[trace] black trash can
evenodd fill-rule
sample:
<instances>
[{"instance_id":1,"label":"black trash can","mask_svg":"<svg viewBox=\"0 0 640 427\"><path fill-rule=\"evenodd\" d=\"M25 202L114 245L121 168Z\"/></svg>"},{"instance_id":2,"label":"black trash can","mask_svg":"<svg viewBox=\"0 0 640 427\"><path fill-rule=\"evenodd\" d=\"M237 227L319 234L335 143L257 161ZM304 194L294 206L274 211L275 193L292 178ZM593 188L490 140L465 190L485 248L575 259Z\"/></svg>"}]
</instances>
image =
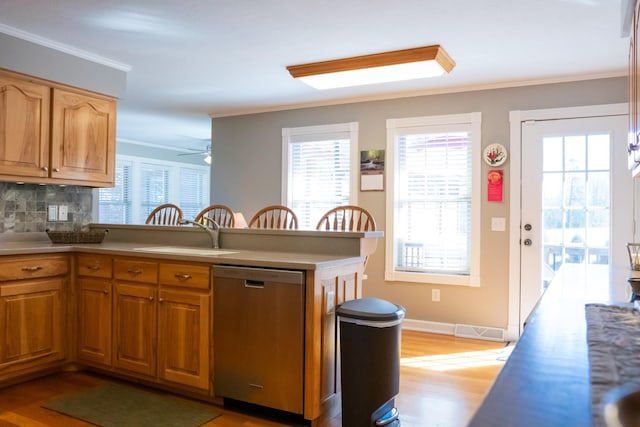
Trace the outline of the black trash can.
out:
<instances>
[{"instance_id":1,"label":"black trash can","mask_svg":"<svg viewBox=\"0 0 640 427\"><path fill-rule=\"evenodd\" d=\"M379 298L363 298L345 302L335 310L339 320L342 405L342 427L367 427L376 426L399 427L400 423L397 410L394 405L394 400L399 391L399 386L401 323L405 315L405 308Z\"/></svg>"}]
</instances>

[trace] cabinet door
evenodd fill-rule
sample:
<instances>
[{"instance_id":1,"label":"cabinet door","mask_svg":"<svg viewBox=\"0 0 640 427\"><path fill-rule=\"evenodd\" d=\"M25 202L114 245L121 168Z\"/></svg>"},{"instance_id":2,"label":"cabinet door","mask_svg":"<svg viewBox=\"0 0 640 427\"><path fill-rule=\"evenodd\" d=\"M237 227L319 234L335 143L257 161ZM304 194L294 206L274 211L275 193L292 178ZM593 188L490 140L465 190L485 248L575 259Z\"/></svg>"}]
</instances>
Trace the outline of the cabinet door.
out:
<instances>
[{"instance_id":1,"label":"cabinet door","mask_svg":"<svg viewBox=\"0 0 640 427\"><path fill-rule=\"evenodd\" d=\"M55 88L53 94L51 149L51 177L86 181L90 181L112 185L114 181L115 153L116 105L115 99L103 98L96 95L79 93Z\"/></svg>"},{"instance_id":2,"label":"cabinet door","mask_svg":"<svg viewBox=\"0 0 640 427\"><path fill-rule=\"evenodd\" d=\"M113 330L113 335L115 350L114 367L155 377L156 371L156 349L157 327L156 317L157 307L155 298L156 286L143 284L115 282L115 298Z\"/></svg>"},{"instance_id":3,"label":"cabinet door","mask_svg":"<svg viewBox=\"0 0 640 427\"><path fill-rule=\"evenodd\" d=\"M111 280L83 277L78 279L78 359L87 362L111 366L112 343L111 338L112 314L112 303Z\"/></svg>"},{"instance_id":4,"label":"cabinet door","mask_svg":"<svg viewBox=\"0 0 640 427\"><path fill-rule=\"evenodd\" d=\"M158 343L159 347L158 374L161 379L202 389L209 390L210 354L210 293L203 293L175 290L164 290L160 290L159 308Z\"/></svg>"},{"instance_id":5,"label":"cabinet door","mask_svg":"<svg viewBox=\"0 0 640 427\"><path fill-rule=\"evenodd\" d=\"M0 72L0 175L7 175L37 177L48 177L47 169L49 157L49 119L50 89L44 85L33 83L9 73Z\"/></svg>"},{"instance_id":6,"label":"cabinet door","mask_svg":"<svg viewBox=\"0 0 640 427\"><path fill-rule=\"evenodd\" d=\"M0 323L2 336L0 340L0 366L5 366L13 364L22 364L32 361L38 365L53 361L63 360L65 356L63 341L66 324L64 320L63 303L63 291L66 280L62 278L53 278L30 281L8 282L0 286L0 319L5 323Z\"/></svg>"}]
</instances>

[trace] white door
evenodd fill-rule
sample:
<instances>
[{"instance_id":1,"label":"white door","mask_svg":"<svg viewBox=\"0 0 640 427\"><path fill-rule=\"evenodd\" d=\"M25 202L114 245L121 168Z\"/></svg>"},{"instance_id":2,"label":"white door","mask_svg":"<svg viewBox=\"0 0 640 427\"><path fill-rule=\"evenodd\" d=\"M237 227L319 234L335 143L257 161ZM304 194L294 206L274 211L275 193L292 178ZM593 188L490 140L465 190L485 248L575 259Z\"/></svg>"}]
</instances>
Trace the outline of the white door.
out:
<instances>
[{"instance_id":1,"label":"white door","mask_svg":"<svg viewBox=\"0 0 640 427\"><path fill-rule=\"evenodd\" d=\"M565 280L566 296L601 301L622 299L628 268L626 243L633 239L633 181L627 167L626 153L627 115L616 116L532 121L522 121L521 174L520 297L520 327L527 318L545 288L553 281ZM610 283L624 284L610 287Z\"/></svg>"}]
</instances>

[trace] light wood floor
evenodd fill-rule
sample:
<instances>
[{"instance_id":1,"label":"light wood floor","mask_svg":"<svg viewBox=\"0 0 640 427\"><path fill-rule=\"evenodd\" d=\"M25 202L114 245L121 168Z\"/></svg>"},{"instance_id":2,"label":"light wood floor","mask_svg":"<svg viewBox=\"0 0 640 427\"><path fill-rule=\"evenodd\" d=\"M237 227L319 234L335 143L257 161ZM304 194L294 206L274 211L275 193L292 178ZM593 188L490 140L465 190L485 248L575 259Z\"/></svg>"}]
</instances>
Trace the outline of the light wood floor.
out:
<instances>
[{"instance_id":1,"label":"light wood floor","mask_svg":"<svg viewBox=\"0 0 640 427\"><path fill-rule=\"evenodd\" d=\"M452 337L452 336L402 331L400 390L395 402L400 414L403 427L460 427L466 425L501 369L503 363L495 360L506 344ZM41 403L57 396L86 389L105 381L103 377L88 373L78 372L57 374L0 390L0 427L19 426L47 426L86 427L90 425L40 407ZM203 426L208 427L277 427L293 425L282 422L272 421L245 413L225 409L222 415ZM339 417L327 422L321 427L342 427Z\"/></svg>"}]
</instances>

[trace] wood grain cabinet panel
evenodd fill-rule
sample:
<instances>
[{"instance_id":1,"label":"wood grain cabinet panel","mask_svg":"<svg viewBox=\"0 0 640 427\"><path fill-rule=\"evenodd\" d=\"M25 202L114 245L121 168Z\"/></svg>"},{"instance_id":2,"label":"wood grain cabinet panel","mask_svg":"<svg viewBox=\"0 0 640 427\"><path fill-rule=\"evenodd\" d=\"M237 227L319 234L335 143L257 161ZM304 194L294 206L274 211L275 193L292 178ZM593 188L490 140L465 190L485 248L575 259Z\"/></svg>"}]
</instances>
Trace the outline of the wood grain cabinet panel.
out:
<instances>
[{"instance_id":1,"label":"wood grain cabinet panel","mask_svg":"<svg viewBox=\"0 0 640 427\"><path fill-rule=\"evenodd\" d=\"M115 159L116 98L111 97L0 69L0 179L41 183L55 183L107 187L114 186Z\"/></svg>"},{"instance_id":2,"label":"wood grain cabinet panel","mask_svg":"<svg viewBox=\"0 0 640 427\"><path fill-rule=\"evenodd\" d=\"M205 264L158 262L140 258L115 258L113 264L113 282L115 287L112 322L114 355L113 360L114 368L151 377L158 381L186 386L206 391L210 390L210 359L211 303L210 266Z\"/></svg>"},{"instance_id":3,"label":"wood grain cabinet panel","mask_svg":"<svg viewBox=\"0 0 640 427\"><path fill-rule=\"evenodd\" d=\"M0 175L5 175L39 177L48 177L49 151L49 122L50 88L45 85L18 78L10 73L0 71Z\"/></svg>"},{"instance_id":4,"label":"wood grain cabinet panel","mask_svg":"<svg viewBox=\"0 0 640 427\"><path fill-rule=\"evenodd\" d=\"M112 258L107 255L85 254L77 254L76 259L77 289L77 356L79 361L105 366L112 366L112 312L113 308L112 289Z\"/></svg>"},{"instance_id":5,"label":"wood grain cabinet panel","mask_svg":"<svg viewBox=\"0 0 640 427\"><path fill-rule=\"evenodd\" d=\"M163 380L186 385L206 390L210 387L210 319L210 293L162 289L160 292L158 320L158 370L159 377Z\"/></svg>"},{"instance_id":6,"label":"wood grain cabinet panel","mask_svg":"<svg viewBox=\"0 0 640 427\"><path fill-rule=\"evenodd\" d=\"M113 332L115 351L114 367L150 376L156 376L157 305L156 300L156 285L152 285L132 283L127 283L115 281L115 298Z\"/></svg>"},{"instance_id":7,"label":"wood grain cabinet panel","mask_svg":"<svg viewBox=\"0 0 640 427\"><path fill-rule=\"evenodd\" d=\"M47 363L65 359L64 342L66 324L64 320L63 303L63 292L66 282L65 278L49 278L51 279L27 280L3 283L0 287L0 331L2 335L0 342L0 371L8 366L19 364L36 367ZM25 365L29 362L34 362L30 365Z\"/></svg>"},{"instance_id":8,"label":"wood grain cabinet panel","mask_svg":"<svg viewBox=\"0 0 640 427\"><path fill-rule=\"evenodd\" d=\"M124 280L133 282L157 284L158 278L158 262L147 261L133 258L114 259L114 278L118 280Z\"/></svg>"},{"instance_id":9,"label":"wood grain cabinet panel","mask_svg":"<svg viewBox=\"0 0 640 427\"><path fill-rule=\"evenodd\" d=\"M20 256L3 257L0 260L0 281L32 279L64 275L68 274L69 265L68 258L63 255L41 255L39 256L28 256L30 257Z\"/></svg>"},{"instance_id":10,"label":"wood grain cabinet panel","mask_svg":"<svg viewBox=\"0 0 640 427\"><path fill-rule=\"evenodd\" d=\"M17 375L37 372L64 361L66 357L67 324L66 319L66 288L68 283L69 261L67 255L29 255L27 256L6 256L0 258L0 378L5 379Z\"/></svg>"},{"instance_id":11,"label":"wood grain cabinet panel","mask_svg":"<svg viewBox=\"0 0 640 427\"><path fill-rule=\"evenodd\" d=\"M105 255L81 254L76 256L77 261L76 266L77 275L80 276L97 277L110 279L113 273L112 260L110 256Z\"/></svg>"},{"instance_id":12,"label":"wood grain cabinet panel","mask_svg":"<svg viewBox=\"0 0 640 427\"><path fill-rule=\"evenodd\" d=\"M116 111L116 103L113 99L100 97L91 94L54 88L53 93L51 145L51 177L55 178L108 183L114 183Z\"/></svg>"}]
</instances>

